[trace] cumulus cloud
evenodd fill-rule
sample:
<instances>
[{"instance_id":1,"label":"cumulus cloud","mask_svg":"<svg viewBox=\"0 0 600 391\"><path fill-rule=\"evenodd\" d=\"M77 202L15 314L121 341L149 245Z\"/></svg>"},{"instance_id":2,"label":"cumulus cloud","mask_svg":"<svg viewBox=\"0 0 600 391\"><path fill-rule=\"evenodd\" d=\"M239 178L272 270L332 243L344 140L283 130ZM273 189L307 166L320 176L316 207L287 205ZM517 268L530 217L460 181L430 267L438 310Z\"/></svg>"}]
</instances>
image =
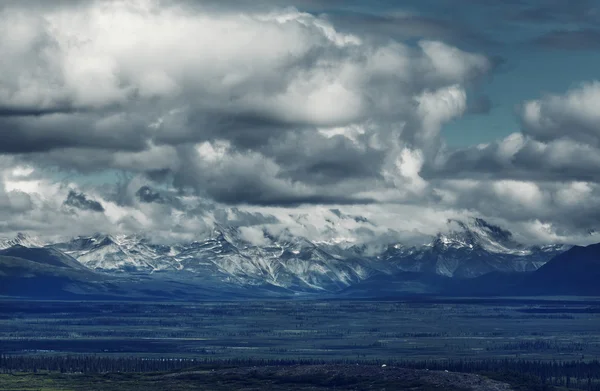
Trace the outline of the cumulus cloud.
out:
<instances>
[{"instance_id":1,"label":"cumulus cloud","mask_svg":"<svg viewBox=\"0 0 600 391\"><path fill-rule=\"evenodd\" d=\"M538 99L524 102L520 115L522 126L522 132L512 134L501 140L487 144L449 152L435 162L431 162L422 172L425 177L511 179L554 181L599 181L598 170L600 166L600 116L597 109L600 98L600 82L594 81L583 84L560 95L548 95Z\"/></svg>"},{"instance_id":2,"label":"cumulus cloud","mask_svg":"<svg viewBox=\"0 0 600 391\"><path fill-rule=\"evenodd\" d=\"M452 46L449 42L466 39L478 45L488 41L467 28L415 14L395 13L375 31L370 28L377 15L316 15L263 0L260 4L219 2L118 0L70 2L10 1L0 6L0 129L4 137L0 147L0 231L66 235L97 232L143 233L162 240L198 239L220 225L237 227L249 244L264 245L272 235L298 235L315 240L382 243L398 240L417 241L442 229L447 220L480 216L495 219L532 242L565 240L596 226L596 214L584 212L599 207L600 131L597 109L600 96L599 82L590 82L560 95L546 95L521 104L521 131L489 144L456 150L445 147L441 134L444 125L464 115L489 112L492 102L478 90L480 82L498 66L498 59ZM64 173L89 175L89 181L72 180ZM361 19L360 25L350 26L348 17Z\"/></svg>"},{"instance_id":3,"label":"cumulus cloud","mask_svg":"<svg viewBox=\"0 0 600 391\"><path fill-rule=\"evenodd\" d=\"M435 183L437 193L443 201L458 207L468 208L477 212L531 224L536 220L545 229L535 231L545 238L555 235L571 235L570 240L577 236L596 230L600 216L596 213L600 200L600 136L599 118L596 108L600 98L600 83L593 81L567 91L560 95L548 95L538 99L524 102L520 113L522 130L496 142L455 150L448 150L437 156L437 160L428 162L420 173L430 184Z\"/></svg>"},{"instance_id":4,"label":"cumulus cloud","mask_svg":"<svg viewBox=\"0 0 600 391\"><path fill-rule=\"evenodd\" d=\"M237 14L225 12L209 13L200 9L181 6L161 7L159 2L149 1L91 2L89 6L49 9L40 14L9 8L2 10L4 68L0 104L6 110L13 110L12 121L20 124L25 119L13 119L20 112L26 117L25 130L15 134L29 137L33 144L44 136L56 141L47 148L73 145L126 148L143 148L141 140L155 138L163 142L174 143L211 137L211 131L235 141L240 126L252 121L258 126L296 124L333 126L353 123L375 115L396 115L399 98L429 87L465 81L486 72L491 65L485 57L464 52L437 42L423 41L418 51L399 44L377 45L368 43L353 35L339 33L327 21L292 9L266 13ZM139 112L146 110L156 113L151 123ZM63 130L67 124L82 130L68 132ZM381 85L388 85L387 90L377 89Z\"/></svg>"},{"instance_id":5,"label":"cumulus cloud","mask_svg":"<svg viewBox=\"0 0 600 391\"><path fill-rule=\"evenodd\" d=\"M6 114L0 117L0 127L14 129L0 147L2 153L33 153L38 161L79 170L121 169L150 174L171 173L177 185L202 190L204 194L224 203L339 203L371 202L370 198L347 196L356 178L378 177L389 153L388 139L399 138L434 153L441 124L464 113L465 89L492 69L492 61L479 54L469 53L437 41L421 41L416 48L396 41L383 43L338 30L329 20L289 8L280 10L233 12L227 9L183 2L166 6L160 2L143 0L81 3L75 6L20 8L17 3L2 9L4 67L8 70L1 76L0 105ZM359 139L343 133L330 138L324 135L330 129L357 127L365 130ZM227 145L228 153L212 160L202 155L208 146ZM324 188L327 182L336 184L348 180L341 188Z\"/></svg>"},{"instance_id":6,"label":"cumulus cloud","mask_svg":"<svg viewBox=\"0 0 600 391\"><path fill-rule=\"evenodd\" d=\"M568 139L598 146L600 139L600 114L597 109L600 99L600 82L594 81L573 89L562 95L549 95L537 100L528 101L523 105L522 120L524 133L540 141L550 141L558 139Z\"/></svg>"}]
</instances>

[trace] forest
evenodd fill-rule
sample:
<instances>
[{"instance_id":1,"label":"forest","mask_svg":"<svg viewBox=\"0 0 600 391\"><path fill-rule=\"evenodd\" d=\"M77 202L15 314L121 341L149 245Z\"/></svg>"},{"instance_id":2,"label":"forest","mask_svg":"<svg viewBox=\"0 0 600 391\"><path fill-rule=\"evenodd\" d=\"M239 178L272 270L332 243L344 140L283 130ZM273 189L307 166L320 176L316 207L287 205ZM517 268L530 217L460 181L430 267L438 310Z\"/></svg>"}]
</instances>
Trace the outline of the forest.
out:
<instances>
[{"instance_id":1,"label":"forest","mask_svg":"<svg viewBox=\"0 0 600 391\"><path fill-rule=\"evenodd\" d=\"M496 360L492 359L478 360L388 360L384 362L380 360L359 361L353 360L329 360L307 359L298 360L290 358L274 359L213 359L209 358L195 359L154 358L132 357L113 357L89 355L65 356L28 356L0 355L0 390L7 381L7 374L47 374L58 373L62 374L159 373L195 373L235 368L318 366L355 365L361 368L386 366L418 370L441 371L478 374L497 380L507 382L517 389L530 390L551 390L559 387L592 391L600 390L600 362L596 360L590 362L576 361L569 362L517 360L511 359Z\"/></svg>"}]
</instances>

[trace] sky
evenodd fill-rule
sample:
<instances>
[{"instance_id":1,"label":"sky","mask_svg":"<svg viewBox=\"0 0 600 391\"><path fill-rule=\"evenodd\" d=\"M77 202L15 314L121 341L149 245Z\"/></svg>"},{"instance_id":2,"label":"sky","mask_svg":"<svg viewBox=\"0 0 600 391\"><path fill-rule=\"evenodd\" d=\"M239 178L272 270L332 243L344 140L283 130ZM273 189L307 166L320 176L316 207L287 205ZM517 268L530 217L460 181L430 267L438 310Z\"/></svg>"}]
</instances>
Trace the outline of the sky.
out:
<instances>
[{"instance_id":1,"label":"sky","mask_svg":"<svg viewBox=\"0 0 600 391\"><path fill-rule=\"evenodd\" d=\"M10 237L18 232L49 238L105 233L142 235L166 242L201 239L220 226L236 226L251 243L262 244L285 234L349 244L417 242L448 228L448 219L482 218L510 230L523 244L600 243L600 27L600 3L590 0L452 0L371 1L311 0L300 1L160 0L97 1L7 0L0 5L0 236Z\"/></svg>"}]
</instances>

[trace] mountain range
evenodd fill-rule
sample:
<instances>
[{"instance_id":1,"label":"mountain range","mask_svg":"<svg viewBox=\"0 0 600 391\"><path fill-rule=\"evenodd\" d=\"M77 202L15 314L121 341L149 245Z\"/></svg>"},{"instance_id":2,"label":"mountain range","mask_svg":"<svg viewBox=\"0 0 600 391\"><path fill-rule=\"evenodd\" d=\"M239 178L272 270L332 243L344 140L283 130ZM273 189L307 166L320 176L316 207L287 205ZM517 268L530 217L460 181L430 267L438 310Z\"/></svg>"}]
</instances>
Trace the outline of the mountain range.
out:
<instances>
[{"instance_id":1,"label":"mountain range","mask_svg":"<svg viewBox=\"0 0 600 391\"><path fill-rule=\"evenodd\" d=\"M375 251L367 245L349 245L311 241L305 238L286 235L275 237L264 232L266 244L258 246L247 241L238 228L217 226L208 238L187 243L157 244L142 235L122 236L99 234L50 243L22 234L0 242L0 295L32 295L32 281L36 294L55 293L62 295L92 294L100 296L211 297L315 296L324 297L368 297L410 294L555 294L545 289L550 285L564 294L577 294L582 285L574 281L556 285L554 280L557 274L573 280L597 266L596 255L587 248L556 245L540 246L526 246L518 243L510 232L480 219L449 221L449 229L419 247L395 243ZM584 259L571 264L565 260L574 257Z\"/></svg>"}]
</instances>

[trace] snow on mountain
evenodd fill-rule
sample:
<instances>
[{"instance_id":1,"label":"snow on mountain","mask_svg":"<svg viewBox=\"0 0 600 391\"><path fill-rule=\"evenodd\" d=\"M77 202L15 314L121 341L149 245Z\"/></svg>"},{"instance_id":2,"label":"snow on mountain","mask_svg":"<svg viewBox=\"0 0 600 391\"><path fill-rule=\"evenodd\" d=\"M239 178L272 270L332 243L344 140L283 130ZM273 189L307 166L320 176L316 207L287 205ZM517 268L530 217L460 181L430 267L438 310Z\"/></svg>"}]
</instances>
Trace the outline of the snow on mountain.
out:
<instances>
[{"instance_id":1,"label":"snow on mountain","mask_svg":"<svg viewBox=\"0 0 600 391\"><path fill-rule=\"evenodd\" d=\"M432 273L449 277L476 277L493 271L514 272L532 271L539 268L555 255L565 250L565 246L549 246L544 249L537 247L527 247L515 241L511 233L499 227L492 225L481 219L473 219L466 221L458 221L452 220L448 222L449 230L444 233L440 233L427 245L420 247L405 247L401 245L391 246L382 254L378 258L389 266L393 265L398 270L403 271Z\"/></svg>"},{"instance_id":2,"label":"snow on mountain","mask_svg":"<svg viewBox=\"0 0 600 391\"><path fill-rule=\"evenodd\" d=\"M33 248L44 247L45 243L38 238L22 233L18 233L16 237L7 239L0 239L0 250L6 249L15 246L19 245L24 247Z\"/></svg>"},{"instance_id":3,"label":"snow on mountain","mask_svg":"<svg viewBox=\"0 0 600 391\"><path fill-rule=\"evenodd\" d=\"M68 242L58 243L51 246L77 259L88 268L106 271L143 271L152 272L173 269L175 265L169 258L173 255L173 249L168 246L156 245L143 238L136 236L117 236L96 234L90 237L78 237Z\"/></svg>"},{"instance_id":4,"label":"snow on mountain","mask_svg":"<svg viewBox=\"0 0 600 391\"><path fill-rule=\"evenodd\" d=\"M194 243L180 253L176 258L184 270L197 273L216 272L228 277L228 281L236 280L244 283L258 285L265 284L302 291L307 290L338 290L366 277L368 273L365 267L342 259L338 259L322 250L308 240L301 238L283 241L274 241L268 246L255 246L241 239L238 232L234 229L216 231L214 237L199 243Z\"/></svg>"},{"instance_id":5,"label":"snow on mountain","mask_svg":"<svg viewBox=\"0 0 600 391\"><path fill-rule=\"evenodd\" d=\"M241 286L270 286L299 292L312 291L336 292L380 274L393 276L403 272L412 272L450 277L475 277L494 271L519 272L536 270L555 255L567 249L563 246L528 247L518 243L510 232L478 218L466 221L449 221L447 230L431 238L431 242L418 246L407 246L400 243L392 244L375 252L369 244L350 245L348 240L315 242L286 233L276 237L264 232L264 240L254 241L239 228L216 226L212 234L197 241L172 245L157 245L141 235L121 236L100 234L77 237L69 241L46 245L76 259L86 267L100 272L126 274L137 273L152 274L160 272L174 278L192 279L198 282L225 283ZM42 247L45 243L21 234L15 238L0 242L0 249L20 245L27 247Z\"/></svg>"},{"instance_id":6,"label":"snow on mountain","mask_svg":"<svg viewBox=\"0 0 600 391\"><path fill-rule=\"evenodd\" d=\"M70 241L49 245L53 248L61 251L75 258L90 269L112 273L133 273L177 272L189 278L217 281L249 286L261 286L265 284L297 291L336 291L366 278L377 271L368 266L368 260L352 260L330 254L316 244L304 238L294 237L279 239L272 237L267 238L268 245L256 246L244 239L244 235L236 228L217 226L212 235L202 240L189 243L181 243L173 246L157 245L140 236L115 236L98 234L90 237L77 237Z\"/></svg>"}]
</instances>

